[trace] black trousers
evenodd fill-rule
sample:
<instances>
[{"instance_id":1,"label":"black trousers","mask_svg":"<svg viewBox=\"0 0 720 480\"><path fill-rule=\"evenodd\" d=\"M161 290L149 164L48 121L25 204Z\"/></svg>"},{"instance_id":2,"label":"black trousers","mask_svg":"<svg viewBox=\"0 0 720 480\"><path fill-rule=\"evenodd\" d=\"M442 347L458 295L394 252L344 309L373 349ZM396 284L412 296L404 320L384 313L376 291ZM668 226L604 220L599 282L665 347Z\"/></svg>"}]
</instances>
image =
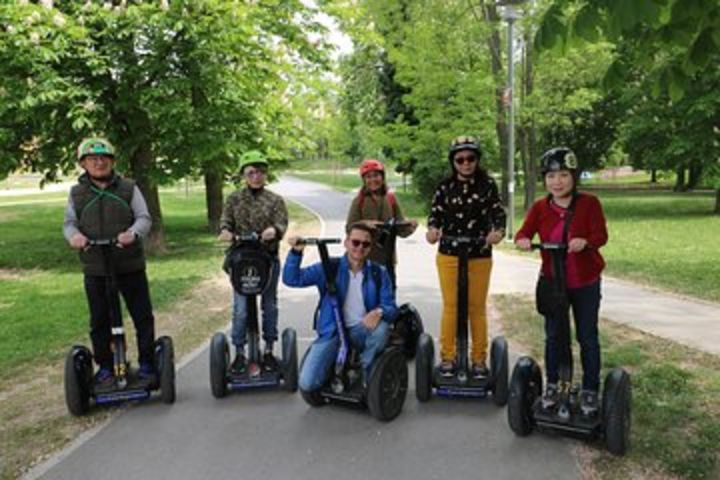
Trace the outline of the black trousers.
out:
<instances>
[{"instance_id":1,"label":"black trousers","mask_svg":"<svg viewBox=\"0 0 720 480\"><path fill-rule=\"evenodd\" d=\"M90 334L92 342L95 360L101 368L112 368L113 360L111 345L112 334L111 330L112 308L119 316L121 311L119 297L117 293L111 300L108 295L108 277L102 276L84 275L84 283L90 314ZM130 273L117 275L117 290L122 296L135 326L140 363L154 364L154 319L146 274L143 270Z\"/></svg>"}]
</instances>

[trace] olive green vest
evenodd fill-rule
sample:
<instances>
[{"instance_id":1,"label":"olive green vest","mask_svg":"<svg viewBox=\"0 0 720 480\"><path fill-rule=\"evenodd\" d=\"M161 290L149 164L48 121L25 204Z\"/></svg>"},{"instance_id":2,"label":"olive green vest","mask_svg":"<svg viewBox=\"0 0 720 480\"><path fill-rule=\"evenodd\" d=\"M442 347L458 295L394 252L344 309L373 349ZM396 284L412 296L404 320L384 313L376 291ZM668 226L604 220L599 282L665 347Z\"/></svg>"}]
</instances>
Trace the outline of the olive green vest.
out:
<instances>
[{"instance_id":1,"label":"olive green vest","mask_svg":"<svg viewBox=\"0 0 720 480\"><path fill-rule=\"evenodd\" d=\"M71 189L71 196L78 221L77 226L81 233L90 239L114 239L119 234L128 229L134 222L134 216L130 206L135 186L133 181L115 175L107 189L102 189L93 184L85 173L79 178L79 183ZM145 264L142 242L137 241L128 247L111 249L111 258L115 266L116 273L127 273L144 270ZM101 247L95 247L80 252L80 258L83 264L84 273L88 275L108 275L103 254Z\"/></svg>"}]
</instances>

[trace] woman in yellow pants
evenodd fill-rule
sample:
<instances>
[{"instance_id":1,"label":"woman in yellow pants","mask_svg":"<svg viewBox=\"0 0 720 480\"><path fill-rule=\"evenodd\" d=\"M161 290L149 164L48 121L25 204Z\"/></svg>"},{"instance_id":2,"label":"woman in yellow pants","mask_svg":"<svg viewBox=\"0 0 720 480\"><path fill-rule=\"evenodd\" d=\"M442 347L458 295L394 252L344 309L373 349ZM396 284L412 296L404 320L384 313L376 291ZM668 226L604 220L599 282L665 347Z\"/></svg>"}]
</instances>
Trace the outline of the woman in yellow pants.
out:
<instances>
[{"instance_id":1,"label":"woman in yellow pants","mask_svg":"<svg viewBox=\"0 0 720 480\"><path fill-rule=\"evenodd\" d=\"M492 246L503 239L506 215L499 197L496 183L479 164L482 156L481 148L475 138L464 136L452 140L448 156L452 174L440 182L434 193L428 224L427 241L432 244L440 242L436 260L443 299L443 313L441 323L441 358L440 373L445 376L453 376L455 372L457 317L457 293L458 249L452 243L442 241L443 234L450 236L464 236L487 239L485 245L474 245L469 249L468 278L469 282L468 309L472 339L472 375L478 379L489 374L486 362L487 350L487 329L486 302L492 265Z\"/></svg>"}]
</instances>

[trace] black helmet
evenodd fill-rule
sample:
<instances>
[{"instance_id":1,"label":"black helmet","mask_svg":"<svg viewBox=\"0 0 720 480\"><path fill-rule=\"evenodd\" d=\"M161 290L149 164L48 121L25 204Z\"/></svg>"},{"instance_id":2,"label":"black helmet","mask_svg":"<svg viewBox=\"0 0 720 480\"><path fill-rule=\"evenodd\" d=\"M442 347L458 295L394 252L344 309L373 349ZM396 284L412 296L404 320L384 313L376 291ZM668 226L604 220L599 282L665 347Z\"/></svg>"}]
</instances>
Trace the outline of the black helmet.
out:
<instances>
[{"instance_id":1,"label":"black helmet","mask_svg":"<svg viewBox=\"0 0 720 480\"><path fill-rule=\"evenodd\" d=\"M458 152L464 150L469 150L474 152L477 157L478 161L482 158L482 152L479 143L476 138L469 136L461 136L454 139L451 143L449 149L448 155L448 159L452 165L454 155Z\"/></svg>"},{"instance_id":2,"label":"black helmet","mask_svg":"<svg viewBox=\"0 0 720 480\"><path fill-rule=\"evenodd\" d=\"M574 174L576 174L578 166L576 157L573 151L566 147L556 147L546 151L541 157L540 166L540 173L544 176L549 172L564 170L568 170Z\"/></svg>"}]
</instances>

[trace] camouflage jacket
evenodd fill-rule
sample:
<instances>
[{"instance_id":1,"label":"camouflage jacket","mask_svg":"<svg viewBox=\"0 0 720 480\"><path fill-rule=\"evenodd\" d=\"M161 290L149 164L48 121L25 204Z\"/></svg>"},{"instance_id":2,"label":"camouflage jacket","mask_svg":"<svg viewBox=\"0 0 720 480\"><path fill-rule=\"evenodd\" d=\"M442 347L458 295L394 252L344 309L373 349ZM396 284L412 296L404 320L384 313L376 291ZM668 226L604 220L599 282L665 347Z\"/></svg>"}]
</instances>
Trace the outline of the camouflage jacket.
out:
<instances>
[{"instance_id":1,"label":"camouflage jacket","mask_svg":"<svg viewBox=\"0 0 720 480\"><path fill-rule=\"evenodd\" d=\"M254 191L246 187L230 194L226 200L222 213L220 227L236 234L247 234L253 232L260 234L267 228L273 226L277 232L276 239L268 244L268 250L273 253L278 253L279 243L288 228L288 212L284 201L282 197L264 188Z\"/></svg>"}]
</instances>

